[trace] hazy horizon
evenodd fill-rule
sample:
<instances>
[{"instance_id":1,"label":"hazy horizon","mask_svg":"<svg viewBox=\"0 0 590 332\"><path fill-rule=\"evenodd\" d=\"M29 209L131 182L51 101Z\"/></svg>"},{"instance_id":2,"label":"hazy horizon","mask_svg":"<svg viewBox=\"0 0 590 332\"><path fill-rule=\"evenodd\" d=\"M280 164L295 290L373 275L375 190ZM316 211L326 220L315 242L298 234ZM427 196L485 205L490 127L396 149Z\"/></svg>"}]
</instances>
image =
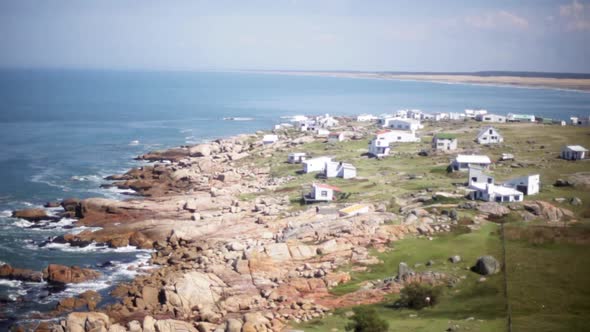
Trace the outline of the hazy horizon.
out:
<instances>
[{"instance_id":1,"label":"hazy horizon","mask_svg":"<svg viewBox=\"0 0 590 332\"><path fill-rule=\"evenodd\" d=\"M149 1L127 0L84 1L60 0L41 2L30 0L5 0L0 3L0 69L86 69L212 71L283 70L401 72L456 72L505 71L560 73L590 73L590 0L533 1L451 1L443 3L431 0L415 3L407 0L389 1L329 0L320 1L298 0L285 1L254 0L246 2L229 1Z\"/></svg>"}]
</instances>

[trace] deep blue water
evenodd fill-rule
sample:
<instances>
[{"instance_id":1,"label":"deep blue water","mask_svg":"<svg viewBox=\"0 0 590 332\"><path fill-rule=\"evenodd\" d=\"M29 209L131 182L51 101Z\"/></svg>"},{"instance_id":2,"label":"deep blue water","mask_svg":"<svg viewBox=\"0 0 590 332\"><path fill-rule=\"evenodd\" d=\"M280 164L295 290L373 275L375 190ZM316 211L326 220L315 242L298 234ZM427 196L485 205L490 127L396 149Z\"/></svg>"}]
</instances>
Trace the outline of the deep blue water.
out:
<instances>
[{"instance_id":1,"label":"deep blue water","mask_svg":"<svg viewBox=\"0 0 590 332\"><path fill-rule=\"evenodd\" d=\"M147 151L212 139L262 129L269 129L286 115L328 113L337 115L367 113L380 114L404 108L415 108L430 112L462 112L465 108L482 107L494 113L524 113L562 119L590 113L590 94L570 91L434 83L233 73L20 70L16 71L0 71L0 261L19 267L40 270L50 263L72 264L93 267L108 261L118 261L120 265L102 270L106 276L97 282L71 287L64 292L49 295L43 292L45 285L0 281L0 320L32 311L52 307L58 298L88 289L99 289L105 292L109 284L133 276L125 267L139 259L146 260L150 253L127 250L117 252L94 247L80 250L64 247L40 248L35 244L68 231L62 228L34 230L21 220L9 218L10 211L19 208L40 206L46 202L71 197L82 198L96 196L123 198L122 193L98 188L106 175L123 172L140 164L132 158ZM223 117L253 117L253 121L224 121ZM28 299L24 304L12 302L20 297ZM70 221L64 220L59 224L68 225ZM129 144L136 140L140 141L138 145Z\"/></svg>"}]
</instances>

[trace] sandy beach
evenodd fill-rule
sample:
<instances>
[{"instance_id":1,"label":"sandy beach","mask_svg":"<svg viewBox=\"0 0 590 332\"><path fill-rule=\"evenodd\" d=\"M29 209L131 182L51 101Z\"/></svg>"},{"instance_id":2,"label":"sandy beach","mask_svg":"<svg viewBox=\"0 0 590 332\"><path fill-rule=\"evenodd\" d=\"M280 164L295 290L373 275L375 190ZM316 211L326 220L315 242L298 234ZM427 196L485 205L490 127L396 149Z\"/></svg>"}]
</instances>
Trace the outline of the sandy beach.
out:
<instances>
[{"instance_id":1,"label":"sandy beach","mask_svg":"<svg viewBox=\"0 0 590 332\"><path fill-rule=\"evenodd\" d=\"M578 78L533 77L513 76L487 76L471 74L397 74L382 72L348 72L326 71L262 71L266 73L292 75L317 76L334 77L372 79L404 80L426 81L453 84L471 84L488 85L511 86L537 88L556 89L584 91L590 91L590 79Z\"/></svg>"}]
</instances>

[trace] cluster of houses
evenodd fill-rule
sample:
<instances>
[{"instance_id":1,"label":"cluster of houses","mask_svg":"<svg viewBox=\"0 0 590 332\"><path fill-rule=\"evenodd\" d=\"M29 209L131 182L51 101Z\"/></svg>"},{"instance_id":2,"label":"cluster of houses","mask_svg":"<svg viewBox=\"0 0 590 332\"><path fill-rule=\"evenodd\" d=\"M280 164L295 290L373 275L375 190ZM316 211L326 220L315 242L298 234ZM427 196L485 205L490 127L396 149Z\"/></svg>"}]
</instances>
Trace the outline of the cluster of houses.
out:
<instances>
[{"instance_id":1,"label":"cluster of houses","mask_svg":"<svg viewBox=\"0 0 590 332\"><path fill-rule=\"evenodd\" d=\"M520 177L496 184L494 177L486 172L492 163L488 155L458 154L452 161L450 167L451 171L463 171L468 173L468 197L472 199L497 202L521 202L525 195L534 195L540 191L540 175L536 174ZM369 143L368 153L379 158L389 155L392 143L419 142L420 138L416 136L416 132L424 127L419 120L424 119L424 113L418 110L401 110L394 114L378 117L368 114L359 115L356 120L361 122L366 121L377 122L381 128ZM356 167L351 164L333 160L333 157L325 156L310 158L303 151L288 154L288 163L302 164L302 173L317 173L326 178L334 178L351 179L357 176ZM317 135L325 135L329 142L340 142L344 140L343 132L329 132L328 128L339 125L337 120L327 114L313 118L301 117L296 119L298 131L315 131ZM509 114L505 117L488 113L482 109L468 109L460 116L439 113L439 119L458 119L471 118L483 122L535 122L534 115L519 114ZM304 193L303 198L305 202L331 202L341 190L337 187L321 183L313 183L309 192ZM432 140L432 150L453 151L459 147L456 135L448 133L436 133ZM479 130L475 139L477 143L485 145L502 143L504 139L500 132L492 126L485 126ZM569 145L562 148L561 159L572 160L579 160L587 158L588 150L580 145ZM365 211L367 207L359 204L340 210L341 216L348 216ZM263 139L265 144L272 144L278 140L277 135L265 135ZM503 155L502 160L509 160L515 158L511 155Z\"/></svg>"}]
</instances>

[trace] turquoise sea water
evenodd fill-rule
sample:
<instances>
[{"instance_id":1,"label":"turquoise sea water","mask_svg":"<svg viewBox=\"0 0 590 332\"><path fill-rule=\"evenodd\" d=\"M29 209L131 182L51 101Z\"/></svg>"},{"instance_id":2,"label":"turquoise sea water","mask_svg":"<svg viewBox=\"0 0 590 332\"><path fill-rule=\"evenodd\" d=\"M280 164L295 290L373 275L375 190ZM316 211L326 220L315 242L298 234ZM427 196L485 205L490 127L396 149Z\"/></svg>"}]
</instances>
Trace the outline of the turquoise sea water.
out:
<instances>
[{"instance_id":1,"label":"turquoise sea water","mask_svg":"<svg viewBox=\"0 0 590 332\"><path fill-rule=\"evenodd\" d=\"M126 248L117 251L95 246L80 249L63 246L38 247L48 238L72 231L71 220L41 228L30 228L30 223L9 217L13 209L41 206L45 202L71 197L82 198L96 196L124 198L124 193L98 188L106 175L123 172L140 164L132 158L148 151L270 128L287 115L328 113L338 115L366 113L378 114L412 107L431 113L443 111L461 112L466 108L483 107L494 113L523 113L562 119L590 113L590 93L552 90L437 83L231 73L21 70L17 71L0 71L0 260L16 267L40 270L50 263L87 266L101 270L106 275L98 281L58 290L48 289L47 285L0 281L0 330L17 316L52 307L59 298L89 289L96 289L105 293L113 282L129 279L134 275L126 267L147 259L149 253ZM253 121L224 121L223 117L249 117Z\"/></svg>"}]
</instances>

